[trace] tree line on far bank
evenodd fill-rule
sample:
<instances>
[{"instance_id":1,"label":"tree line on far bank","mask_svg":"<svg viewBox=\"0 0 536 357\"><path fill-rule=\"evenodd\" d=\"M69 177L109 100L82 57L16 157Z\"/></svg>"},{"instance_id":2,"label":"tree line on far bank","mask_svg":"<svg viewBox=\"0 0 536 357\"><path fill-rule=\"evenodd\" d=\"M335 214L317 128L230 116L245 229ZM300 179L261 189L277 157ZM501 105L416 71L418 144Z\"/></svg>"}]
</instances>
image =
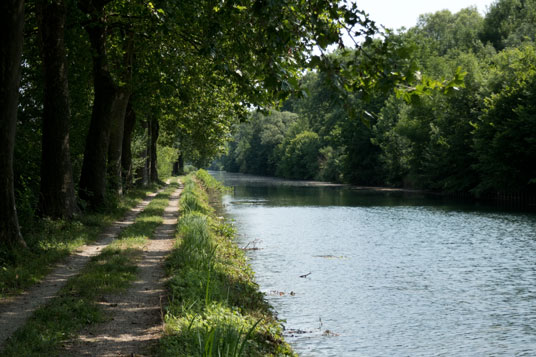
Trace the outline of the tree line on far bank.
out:
<instances>
[{"instance_id":1,"label":"tree line on far bank","mask_svg":"<svg viewBox=\"0 0 536 357\"><path fill-rule=\"evenodd\" d=\"M309 72L303 80L309 94L302 98L291 98L285 102L281 111L274 110L267 115L251 114L251 121L235 126L234 139L228 146L228 153L215 162L213 167L231 171L300 179L315 179L364 185L383 185L425 189L451 193L471 194L477 197L513 193L535 196L536 190L536 1L501 0L494 3L483 18L475 8L467 8L453 14L446 10L420 16L417 26L391 35L411 50L411 58L418 64L421 76L438 80L452 76L461 70L465 75L463 85L448 91L435 91L405 101L399 92L378 90L367 93L368 99L359 94L343 95L326 82L326 74ZM349 115L348 106L360 115Z\"/></svg>"}]
</instances>

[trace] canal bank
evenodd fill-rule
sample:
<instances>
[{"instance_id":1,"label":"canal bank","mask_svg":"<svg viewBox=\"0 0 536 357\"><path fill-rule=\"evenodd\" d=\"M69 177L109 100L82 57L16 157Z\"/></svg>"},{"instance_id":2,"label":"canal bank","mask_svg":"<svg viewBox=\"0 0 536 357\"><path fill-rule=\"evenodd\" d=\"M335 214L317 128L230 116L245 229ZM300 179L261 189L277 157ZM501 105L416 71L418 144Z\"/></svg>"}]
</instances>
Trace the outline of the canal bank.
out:
<instances>
[{"instance_id":1,"label":"canal bank","mask_svg":"<svg viewBox=\"0 0 536 357\"><path fill-rule=\"evenodd\" d=\"M209 200L221 200L222 186L203 170L184 178L184 190L180 203L181 214L178 226L176 247L167 262L169 279L168 284L169 303L165 309L165 336L161 341L158 354L162 356L291 356L295 355L288 344L284 341L282 327L279 321L274 317L272 309L258 289L243 251L235 243L235 229L215 214L214 210L209 204Z\"/></svg>"}]
</instances>

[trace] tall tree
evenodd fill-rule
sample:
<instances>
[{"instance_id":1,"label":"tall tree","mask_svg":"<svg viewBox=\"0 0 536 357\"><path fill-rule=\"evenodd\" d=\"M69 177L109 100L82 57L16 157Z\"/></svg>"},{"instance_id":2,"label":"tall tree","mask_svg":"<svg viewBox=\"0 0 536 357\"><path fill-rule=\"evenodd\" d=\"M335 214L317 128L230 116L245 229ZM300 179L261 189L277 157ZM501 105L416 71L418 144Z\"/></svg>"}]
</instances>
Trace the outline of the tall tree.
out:
<instances>
[{"instance_id":1,"label":"tall tree","mask_svg":"<svg viewBox=\"0 0 536 357\"><path fill-rule=\"evenodd\" d=\"M110 189L117 193L122 194L123 190L122 185L122 168L123 140L125 129L127 108L132 91L131 87L132 77L132 65L134 41L134 33L129 28L126 35L126 47L123 58L123 64L121 72L121 85L117 86L117 91L115 100L112 108L111 117L112 120L108 153L108 176Z\"/></svg>"},{"instance_id":2,"label":"tall tree","mask_svg":"<svg viewBox=\"0 0 536 357\"><path fill-rule=\"evenodd\" d=\"M99 208L105 202L106 186L106 168L112 118L112 111L116 96L117 88L109 69L106 46L107 26L105 19L104 6L113 0L86 0L78 3L81 10L89 17L90 21L85 27L92 47L94 98L89 132L87 136L79 188L79 196L88 202L91 208Z\"/></svg>"},{"instance_id":3,"label":"tall tree","mask_svg":"<svg viewBox=\"0 0 536 357\"><path fill-rule=\"evenodd\" d=\"M536 0L498 0L491 5L485 19L483 28L480 35L483 42L489 42L498 50L502 50L508 47L513 47L518 46L525 42L533 42L536 38Z\"/></svg>"},{"instance_id":4,"label":"tall tree","mask_svg":"<svg viewBox=\"0 0 536 357\"><path fill-rule=\"evenodd\" d=\"M15 201L14 188L13 158L19 90L20 72L23 38L24 12L24 0L5 0L0 3L0 218L0 244L10 246L25 245L24 241L20 232Z\"/></svg>"},{"instance_id":5,"label":"tall tree","mask_svg":"<svg viewBox=\"0 0 536 357\"><path fill-rule=\"evenodd\" d=\"M149 178L150 182L159 182L157 167L157 142L159 135L159 131L160 131L158 119L155 117L151 117L148 124L149 130L149 153L148 157L149 163Z\"/></svg>"},{"instance_id":6,"label":"tall tree","mask_svg":"<svg viewBox=\"0 0 536 357\"><path fill-rule=\"evenodd\" d=\"M55 218L70 217L77 213L78 209L75 195L70 154L69 130L71 115L64 34L66 14L66 7L63 0L40 0L37 5L39 24L39 29L44 76L43 120L41 176L39 204L41 214Z\"/></svg>"}]
</instances>

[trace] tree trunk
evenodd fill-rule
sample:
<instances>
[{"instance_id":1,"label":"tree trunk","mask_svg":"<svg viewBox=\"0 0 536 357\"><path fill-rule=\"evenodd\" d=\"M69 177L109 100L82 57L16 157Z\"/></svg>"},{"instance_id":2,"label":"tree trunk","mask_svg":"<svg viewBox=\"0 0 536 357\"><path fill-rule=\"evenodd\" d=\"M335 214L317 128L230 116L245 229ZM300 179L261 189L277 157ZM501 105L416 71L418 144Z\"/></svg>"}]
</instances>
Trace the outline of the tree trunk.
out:
<instances>
[{"instance_id":1,"label":"tree trunk","mask_svg":"<svg viewBox=\"0 0 536 357\"><path fill-rule=\"evenodd\" d=\"M184 162L184 156L181 151L180 153L179 151L178 162L178 173L179 175L183 175L185 174L184 167L185 163Z\"/></svg>"},{"instance_id":2,"label":"tree trunk","mask_svg":"<svg viewBox=\"0 0 536 357\"><path fill-rule=\"evenodd\" d=\"M118 91L112 110L111 120L112 120L108 153L108 171L109 185L110 189L119 194L123 194L121 169L123 142L126 110L130 95L130 91L125 87L120 87Z\"/></svg>"},{"instance_id":3,"label":"tree trunk","mask_svg":"<svg viewBox=\"0 0 536 357\"><path fill-rule=\"evenodd\" d=\"M25 246L20 230L15 203L14 186L13 159L20 78L20 73L23 37L24 11L24 0L1 0L0 5L0 218L0 244L9 247L20 245Z\"/></svg>"},{"instance_id":4,"label":"tree trunk","mask_svg":"<svg viewBox=\"0 0 536 357\"><path fill-rule=\"evenodd\" d=\"M50 1L42 0L37 5L41 43L41 51L44 73L44 97L43 120L41 177L39 203L39 208L42 215L57 218L69 218L78 212L73 182L69 140L70 112L66 57L64 42L64 30L66 10L63 0L54 0Z\"/></svg>"},{"instance_id":5,"label":"tree trunk","mask_svg":"<svg viewBox=\"0 0 536 357\"><path fill-rule=\"evenodd\" d=\"M125 117L131 94L132 70L133 48L134 35L131 30L128 35L124 57L124 68L122 76L123 85L119 87L114 105L112 111L112 125L110 137L110 141L108 155L108 171L110 188L118 194L123 194L122 181L122 159L123 140L125 124Z\"/></svg>"},{"instance_id":6,"label":"tree trunk","mask_svg":"<svg viewBox=\"0 0 536 357\"><path fill-rule=\"evenodd\" d=\"M106 38L106 25L103 20L103 8L108 1L101 1L96 4L91 0L78 3L81 10L90 16L92 20L85 28L89 38L93 52L93 70L94 100L89 131L87 136L79 188L79 197L86 200L90 209L97 209L104 204L106 192L106 168L112 118L112 108L116 97L117 89L108 68L105 46Z\"/></svg>"},{"instance_id":7,"label":"tree trunk","mask_svg":"<svg viewBox=\"0 0 536 357\"><path fill-rule=\"evenodd\" d=\"M181 151L179 149L179 153L177 157L177 161L173 163L173 169L172 174L173 176L177 176L184 175L184 157Z\"/></svg>"},{"instance_id":8,"label":"tree trunk","mask_svg":"<svg viewBox=\"0 0 536 357\"><path fill-rule=\"evenodd\" d=\"M150 142L150 182L155 183L159 181L157 169L157 145L156 145L159 134L159 124L157 118L152 118L149 124L151 128L150 132L151 134L149 138Z\"/></svg>"},{"instance_id":9,"label":"tree trunk","mask_svg":"<svg viewBox=\"0 0 536 357\"><path fill-rule=\"evenodd\" d=\"M128 103L125 117L123 138L122 147L122 154L121 158L122 170L123 183L124 187L128 189L132 183L132 154L131 149L132 133L135 125L136 119L135 113L132 107L132 96Z\"/></svg>"}]
</instances>

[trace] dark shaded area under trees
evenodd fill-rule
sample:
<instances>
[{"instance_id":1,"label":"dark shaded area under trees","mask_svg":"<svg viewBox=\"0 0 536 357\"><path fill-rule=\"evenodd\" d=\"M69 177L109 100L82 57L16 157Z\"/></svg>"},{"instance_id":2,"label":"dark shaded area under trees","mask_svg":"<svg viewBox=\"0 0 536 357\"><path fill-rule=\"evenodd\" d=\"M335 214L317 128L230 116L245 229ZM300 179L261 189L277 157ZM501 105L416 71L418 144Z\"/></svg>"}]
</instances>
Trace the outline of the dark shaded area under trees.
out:
<instances>
[{"instance_id":1,"label":"dark shaded area under trees","mask_svg":"<svg viewBox=\"0 0 536 357\"><path fill-rule=\"evenodd\" d=\"M388 186L423 189L452 194L485 198L515 200L523 204L536 204L536 49L535 36L536 0L501 0L494 3L483 18L475 8L467 8L453 14L446 10L421 16L415 27L392 34L391 41L398 41L411 50L409 57L418 66L423 83L429 78L439 81L460 74L465 76L463 84L443 90L428 91L425 95L404 98L408 91L402 86L388 89L377 87L370 91L345 94L335 90L328 73L308 72L303 79L308 95L304 97L292 97L286 101L280 111L274 110L267 115L251 114L249 122L235 126L233 140L228 145L228 153L215 162L213 167L231 171L299 179L314 179L371 186ZM334 59L348 55L340 52L332 55ZM403 58L392 58L392 62L409 60Z\"/></svg>"}]
</instances>

